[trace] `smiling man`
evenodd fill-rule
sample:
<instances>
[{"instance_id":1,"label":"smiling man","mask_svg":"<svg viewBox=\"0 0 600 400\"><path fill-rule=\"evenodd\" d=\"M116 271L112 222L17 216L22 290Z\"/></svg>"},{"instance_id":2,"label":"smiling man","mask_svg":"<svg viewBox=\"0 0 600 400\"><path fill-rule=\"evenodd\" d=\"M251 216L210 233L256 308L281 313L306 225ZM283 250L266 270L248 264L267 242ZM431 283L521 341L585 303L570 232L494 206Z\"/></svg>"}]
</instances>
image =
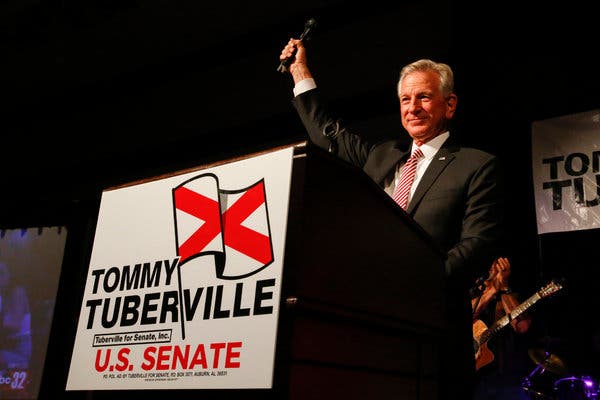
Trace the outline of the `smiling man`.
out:
<instances>
[{"instance_id":1,"label":"smiling man","mask_svg":"<svg viewBox=\"0 0 600 400\"><path fill-rule=\"evenodd\" d=\"M418 60L402 68L397 87L402 125L412 139L411 147L403 150L401 137L372 143L367 136L351 130L336 116L331 114L322 100L313 75L308 66L306 50L301 40L291 38L282 51L279 59L286 64L294 82L293 103L312 143L334 154L338 157L360 168L384 190L427 232L446 255L445 266L447 281L446 299L451 326L441 363L440 378L443 385L440 389L442 398L470 398L474 366L472 358L471 315L468 290L473 279L485 272L501 248L503 237L503 205L499 161L494 155L477 149L460 146L450 132L450 123L457 109L458 98L454 91L454 75L449 65L426 59Z\"/></svg>"}]
</instances>

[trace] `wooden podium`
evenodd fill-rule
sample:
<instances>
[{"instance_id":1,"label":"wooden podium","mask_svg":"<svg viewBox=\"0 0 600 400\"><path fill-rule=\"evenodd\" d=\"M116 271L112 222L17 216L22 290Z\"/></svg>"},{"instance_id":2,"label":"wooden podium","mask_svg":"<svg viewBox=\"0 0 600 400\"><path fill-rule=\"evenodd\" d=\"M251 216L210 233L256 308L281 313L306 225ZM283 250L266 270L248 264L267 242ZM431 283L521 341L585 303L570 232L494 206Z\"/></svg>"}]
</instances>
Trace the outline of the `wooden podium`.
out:
<instances>
[{"instance_id":1,"label":"wooden podium","mask_svg":"<svg viewBox=\"0 0 600 400\"><path fill-rule=\"evenodd\" d=\"M281 307L273 391L277 399L438 399L438 355L447 324L444 308L443 256L425 232L396 205L390 197L360 170L307 143L296 145L289 208Z\"/></svg>"}]
</instances>

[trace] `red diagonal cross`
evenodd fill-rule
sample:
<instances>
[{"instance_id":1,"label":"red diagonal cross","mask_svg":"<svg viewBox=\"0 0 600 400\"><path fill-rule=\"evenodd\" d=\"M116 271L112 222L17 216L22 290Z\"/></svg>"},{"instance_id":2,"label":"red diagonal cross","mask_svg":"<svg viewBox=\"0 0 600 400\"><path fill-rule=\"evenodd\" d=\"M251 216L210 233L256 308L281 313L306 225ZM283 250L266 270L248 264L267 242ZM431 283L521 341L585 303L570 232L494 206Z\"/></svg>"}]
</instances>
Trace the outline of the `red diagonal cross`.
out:
<instances>
[{"instance_id":1,"label":"red diagonal cross","mask_svg":"<svg viewBox=\"0 0 600 400\"><path fill-rule=\"evenodd\" d=\"M227 246L233 248L265 265L272 261L272 255L269 237L260 233L243 226L242 223L249 216L261 205L265 203L264 190L264 182L262 181L249 189L233 204L223 214L223 219L224 241Z\"/></svg>"},{"instance_id":2,"label":"red diagonal cross","mask_svg":"<svg viewBox=\"0 0 600 400\"><path fill-rule=\"evenodd\" d=\"M184 243L179 246L180 263L182 263L188 258L200 252L221 232L219 203L207 197L184 187L181 187L175 190L175 206L179 209L206 222L188 238Z\"/></svg>"}]
</instances>

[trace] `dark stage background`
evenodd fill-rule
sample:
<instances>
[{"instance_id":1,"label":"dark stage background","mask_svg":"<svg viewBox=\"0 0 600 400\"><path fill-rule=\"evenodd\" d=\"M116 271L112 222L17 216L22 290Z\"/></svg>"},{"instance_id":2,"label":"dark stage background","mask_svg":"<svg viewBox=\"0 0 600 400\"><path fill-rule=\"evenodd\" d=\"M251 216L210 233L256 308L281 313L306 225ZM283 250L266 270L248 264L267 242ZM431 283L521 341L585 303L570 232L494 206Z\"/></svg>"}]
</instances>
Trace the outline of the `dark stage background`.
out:
<instances>
[{"instance_id":1,"label":"dark stage background","mask_svg":"<svg viewBox=\"0 0 600 400\"><path fill-rule=\"evenodd\" d=\"M565 278L565 291L534 308L534 324L523 349L543 348L560 357L574 374L600 377L596 283L599 277L596 249L598 230L537 236L531 165L531 124L535 121L599 108L600 80L596 58L598 32L590 3L584 2L525 4L514 1L488 3L475 6L448 0L415 3L399 2L302 1L293 4L271 1L258 2L136 1L28 1L7 0L0 5L2 62L0 67L3 184L0 206L0 227L69 225L69 232L41 398L62 397L86 273L100 195L104 188L305 139L304 131L291 105L291 78L276 71L280 50L291 36L298 36L309 16L319 23L308 45L311 66L321 88L342 117L359 128L367 126L374 138L402 134L395 88L399 67L422 56L450 63L454 68L459 103L454 133L466 143L498 154L505 162L510 181L507 191L516 286L526 297L552 278ZM525 355L521 370L530 371L536 365Z\"/></svg>"}]
</instances>

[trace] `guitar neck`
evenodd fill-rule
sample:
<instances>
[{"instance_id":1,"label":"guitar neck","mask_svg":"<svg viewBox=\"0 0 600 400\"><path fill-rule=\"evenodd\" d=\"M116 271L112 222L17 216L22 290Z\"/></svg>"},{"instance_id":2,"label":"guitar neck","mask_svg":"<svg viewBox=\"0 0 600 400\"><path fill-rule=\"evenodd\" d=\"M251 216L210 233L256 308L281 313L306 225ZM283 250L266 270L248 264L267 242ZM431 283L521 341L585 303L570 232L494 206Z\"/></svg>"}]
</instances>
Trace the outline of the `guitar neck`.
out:
<instances>
[{"instance_id":1,"label":"guitar neck","mask_svg":"<svg viewBox=\"0 0 600 400\"><path fill-rule=\"evenodd\" d=\"M540 293L536 293L530 297L526 300L517 306L511 313L504 316L493 323L490 328L483 333L480 339L480 345L486 342L494 335L508 324L509 324L511 320L516 318L524 312L539 300L541 299Z\"/></svg>"}]
</instances>

